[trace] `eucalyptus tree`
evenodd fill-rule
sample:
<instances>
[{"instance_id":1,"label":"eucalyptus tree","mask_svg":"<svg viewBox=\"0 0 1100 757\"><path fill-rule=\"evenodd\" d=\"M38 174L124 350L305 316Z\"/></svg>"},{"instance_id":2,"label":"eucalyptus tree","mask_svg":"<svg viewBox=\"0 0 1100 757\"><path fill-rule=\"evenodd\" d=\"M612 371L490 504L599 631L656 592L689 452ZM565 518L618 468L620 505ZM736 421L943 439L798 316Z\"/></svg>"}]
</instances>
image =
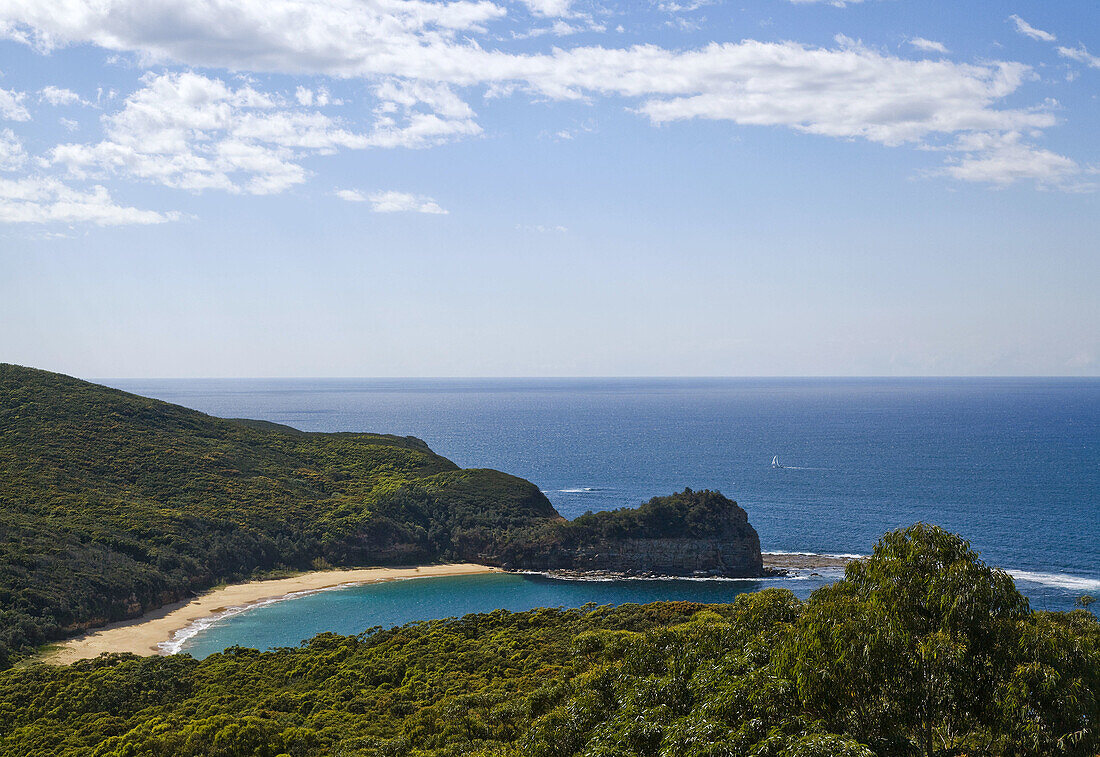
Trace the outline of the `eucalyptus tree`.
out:
<instances>
[{"instance_id":1,"label":"eucalyptus tree","mask_svg":"<svg viewBox=\"0 0 1100 757\"><path fill-rule=\"evenodd\" d=\"M1095 755L1098 715L1096 707L1098 665L1095 618L1080 611L1069 614L1032 613L1009 575L982 562L967 541L936 526L920 524L882 536L869 559L849 564L843 581L814 592L778 660L782 673L792 679L805 716L821 719L830 731L849 735L883 755L1066 754Z\"/></svg>"}]
</instances>

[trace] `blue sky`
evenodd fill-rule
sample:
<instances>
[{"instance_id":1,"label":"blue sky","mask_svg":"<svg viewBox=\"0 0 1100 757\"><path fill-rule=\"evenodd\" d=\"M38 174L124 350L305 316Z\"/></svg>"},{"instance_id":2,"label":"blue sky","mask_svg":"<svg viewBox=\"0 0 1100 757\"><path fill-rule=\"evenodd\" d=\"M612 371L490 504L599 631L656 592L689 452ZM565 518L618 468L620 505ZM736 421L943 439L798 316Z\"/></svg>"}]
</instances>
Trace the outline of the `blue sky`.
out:
<instances>
[{"instance_id":1,"label":"blue sky","mask_svg":"<svg viewBox=\"0 0 1100 757\"><path fill-rule=\"evenodd\" d=\"M65 0L0 0L0 360L90 376L1100 375L1100 4L1093 2L910 2L906 0L612 3L583 0Z\"/></svg>"}]
</instances>

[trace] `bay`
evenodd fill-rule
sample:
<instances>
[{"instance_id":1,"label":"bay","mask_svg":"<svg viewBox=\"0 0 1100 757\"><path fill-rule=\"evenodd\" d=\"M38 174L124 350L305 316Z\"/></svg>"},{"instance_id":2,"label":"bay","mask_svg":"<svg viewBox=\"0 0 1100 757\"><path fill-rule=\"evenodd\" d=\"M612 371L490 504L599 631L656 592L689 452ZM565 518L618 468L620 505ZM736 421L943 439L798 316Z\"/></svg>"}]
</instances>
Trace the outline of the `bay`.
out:
<instances>
[{"instance_id":1,"label":"bay","mask_svg":"<svg viewBox=\"0 0 1100 757\"><path fill-rule=\"evenodd\" d=\"M492 467L527 478L539 486L563 515L627 506L686 487L718 489L742 504L760 535L763 550L866 555L883 532L924 520L966 536L987 562L1011 571L1035 608L1065 610L1083 593L1100 594L1100 379L969 378L965 379L235 379L109 380L104 383L226 417L262 418L309 431L369 431L416 436L463 467ZM715 589L658 581L652 590L589 582L556 591L535 580L510 577L506 594L475 588L472 603L453 607L408 598L397 604L414 610L348 615L346 601L371 606L376 591L423 594L429 581L330 592L239 614L204 632L203 650L249 639L228 630L268 612L320 615L322 627L352 632L374 625L509 607L636 601L630 596L716 597ZM281 618L263 625L289 629L275 640L251 630L257 645L296 643L305 637L297 625ZM772 456L779 454L783 469L771 468Z\"/></svg>"}]
</instances>

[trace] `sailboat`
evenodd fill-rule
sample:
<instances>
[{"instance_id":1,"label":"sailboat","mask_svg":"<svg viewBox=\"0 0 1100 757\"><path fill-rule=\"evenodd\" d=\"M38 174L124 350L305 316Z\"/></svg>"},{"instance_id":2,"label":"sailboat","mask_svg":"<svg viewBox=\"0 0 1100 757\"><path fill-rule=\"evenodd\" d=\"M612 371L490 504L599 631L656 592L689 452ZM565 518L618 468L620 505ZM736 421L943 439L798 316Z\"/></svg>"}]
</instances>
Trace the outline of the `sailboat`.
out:
<instances>
[{"instance_id":1,"label":"sailboat","mask_svg":"<svg viewBox=\"0 0 1100 757\"><path fill-rule=\"evenodd\" d=\"M772 462L772 467L777 469L784 467L780 464L778 455L774 455Z\"/></svg>"}]
</instances>

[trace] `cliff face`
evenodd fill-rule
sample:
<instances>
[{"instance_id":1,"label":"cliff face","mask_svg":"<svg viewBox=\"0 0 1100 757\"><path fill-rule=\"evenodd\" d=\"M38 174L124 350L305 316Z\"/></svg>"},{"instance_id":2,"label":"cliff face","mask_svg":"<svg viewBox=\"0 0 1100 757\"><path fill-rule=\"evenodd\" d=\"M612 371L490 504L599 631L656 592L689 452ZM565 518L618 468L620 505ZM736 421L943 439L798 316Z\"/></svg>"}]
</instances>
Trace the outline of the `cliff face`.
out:
<instances>
[{"instance_id":1,"label":"cliff face","mask_svg":"<svg viewBox=\"0 0 1100 757\"><path fill-rule=\"evenodd\" d=\"M705 575L735 577L751 577L764 575L758 537L742 508L717 492L686 490L668 497L655 498L637 508L588 514L572 522L555 524L553 535L541 541L536 550L521 550L507 567L541 570L588 571L676 576Z\"/></svg>"},{"instance_id":2,"label":"cliff face","mask_svg":"<svg viewBox=\"0 0 1100 757\"><path fill-rule=\"evenodd\" d=\"M607 571L615 573L636 574L651 573L666 576L698 576L754 577L762 575L762 563L758 538L754 530L750 536L726 538L700 539L695 538L627 539L602 541L561 554L559 564L552 569L587 571Z\"/></svg>"}]
</instances>

